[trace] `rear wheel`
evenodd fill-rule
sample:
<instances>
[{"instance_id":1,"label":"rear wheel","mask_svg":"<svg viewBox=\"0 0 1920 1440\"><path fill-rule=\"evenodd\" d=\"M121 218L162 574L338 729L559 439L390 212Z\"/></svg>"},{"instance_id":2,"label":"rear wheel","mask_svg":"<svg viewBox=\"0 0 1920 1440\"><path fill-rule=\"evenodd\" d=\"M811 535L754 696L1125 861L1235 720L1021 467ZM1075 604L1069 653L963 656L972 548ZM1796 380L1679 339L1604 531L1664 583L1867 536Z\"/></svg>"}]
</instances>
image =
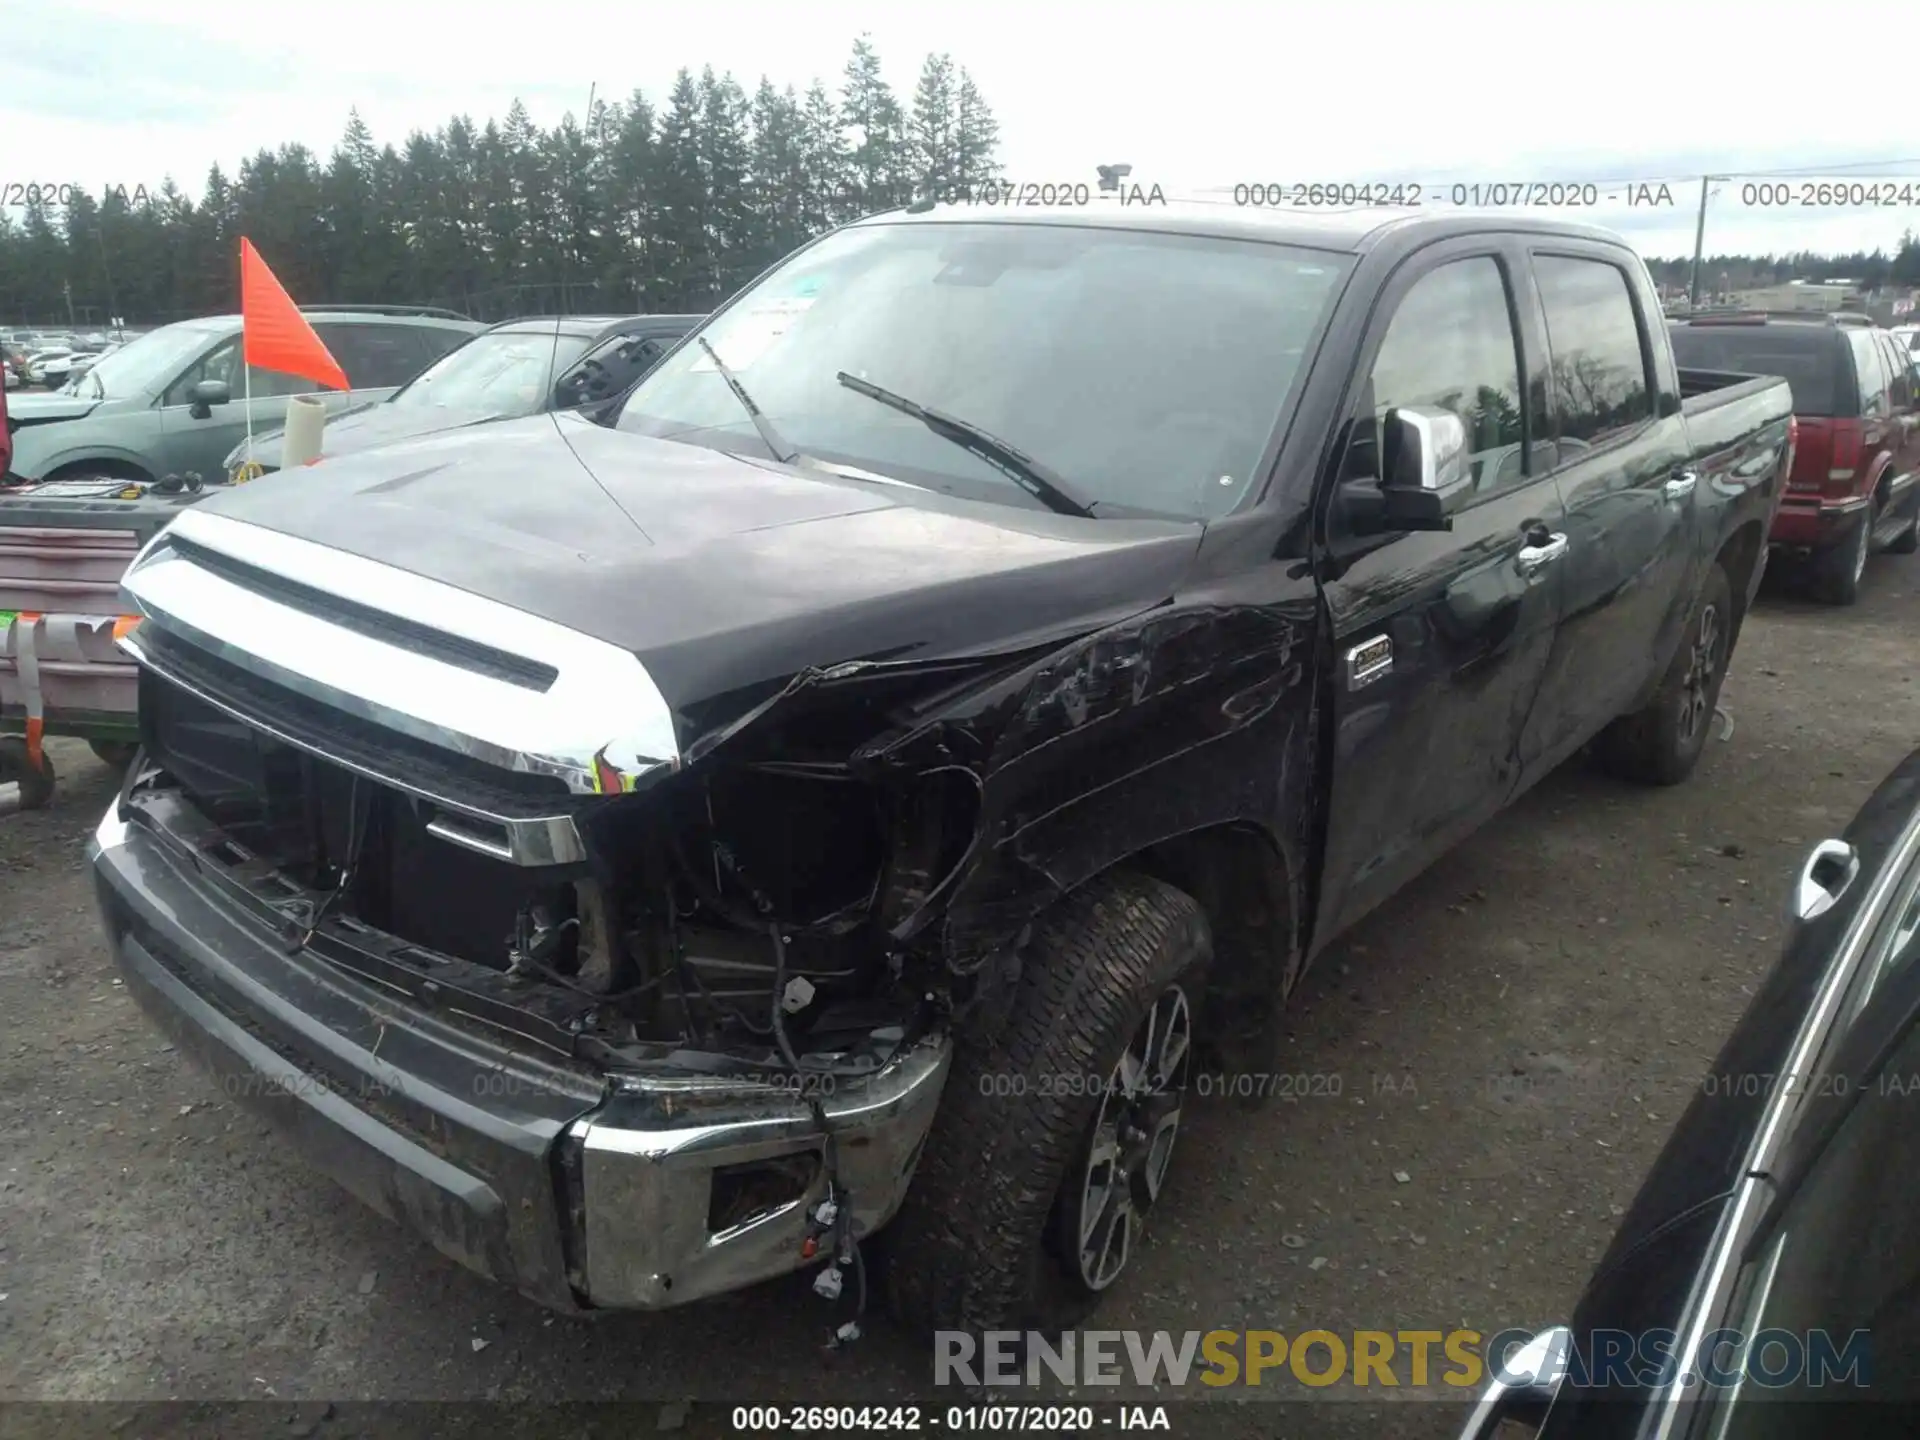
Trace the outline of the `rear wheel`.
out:
<instances>
[{"instance_id":1,"label":"rear wheel","mask_svg":"<svg viewBox=\"0 0 1920 1440\"><path fill-rule=\"evenodd\" d=\"M1056 1331L1076 1323L1122 1275L1138 1248L1147 1214L1164 1190L1175 1151L1191 1065L1193 1030L1212 944L1202 910L1186 893L1144 875L1116 872L1089 881L1036 924L1003 1030L991 1045L964 1040L907 1200L883 1237L888 1308L902 1325L922 1335L943 1329Z\"/></svg>"},{"instance_id":2,"label":"rear wheel","mask_svg":"<svg viewBox=\"0 0 1920 1440\"><path fill-rule=\"evenodd\" d=\"M1600 736L1595 748L1603 767L1622 778L1646 784L1675 785L1689 776L1704 749L1735 637L1731 586L1725 571L1716 563L1709 572L1671 664L1652 700L1638 712L1615 720Z\"/></svg>"},{"instance_id":3,"label":"rear wheel","mask_svg":"<svg viewBox=\"0 0 1920 1440\"><path fill-rule=\"evenodd\" d=\"M1870 512L1863 512L1854 535L1837 547L1814 556L1812 572L1815 591L1827 603L1844 606L1856 603L1872 543L1872 517Z\"/></svg>"}]
</instances>

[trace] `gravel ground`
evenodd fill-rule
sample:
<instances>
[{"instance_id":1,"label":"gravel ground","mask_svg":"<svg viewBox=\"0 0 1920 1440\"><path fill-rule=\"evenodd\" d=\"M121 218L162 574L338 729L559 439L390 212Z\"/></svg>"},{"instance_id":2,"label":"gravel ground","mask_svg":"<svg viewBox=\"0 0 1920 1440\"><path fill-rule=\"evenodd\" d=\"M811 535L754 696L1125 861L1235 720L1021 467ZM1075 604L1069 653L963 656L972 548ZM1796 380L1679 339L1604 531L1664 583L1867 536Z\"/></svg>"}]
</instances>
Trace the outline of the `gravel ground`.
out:
<instances>
[{"instance_id":1,"label":"gravel ground","mask_svg":"<svg viewBox=\"0 0 1920 1440\"><path fill-rule=\"evenodd\" d=\"M1777 950L1787 882L1811 842L1836 831L1920 736L1920 652L1912 641L1920 562L1887 556L1873 562L1857 609L1823 609L1769 590L1747 626L1723 699L1737 725L1684 787L1644 792L1569 765L1389 904L1322 960L1296 1000L1284 1069L1318 1080L1319 1096L1247 1112L1219 1100L1197 1106L1150 1241L1098 1322L1119 1329L1500 1328L1562 1319L1678 1112ZM797 1281L664 1316L555 1317L462 1271L310 1174L151 1031L116 981L99 936L79 851L112 786L83 745L58 744L62 791L49 811L0 818L0 1400L261 1400L281 1434L368 1432L348 1400L695 1401L933 1398L929 1358L880 1325L829 1364L821 1355L823 1306ZM1234 1407L1231 1427L1261 1434L1446 1435L1460 1411L1431 1401L1378 1409L1323 1390L1310 1403ZM586 1434L579 1416L524 1415L529 1433ZM292 1402L342 1401L332 1420ZM698 1405L690 1433L725 1415Z\"/></svg>"}]
</instances>

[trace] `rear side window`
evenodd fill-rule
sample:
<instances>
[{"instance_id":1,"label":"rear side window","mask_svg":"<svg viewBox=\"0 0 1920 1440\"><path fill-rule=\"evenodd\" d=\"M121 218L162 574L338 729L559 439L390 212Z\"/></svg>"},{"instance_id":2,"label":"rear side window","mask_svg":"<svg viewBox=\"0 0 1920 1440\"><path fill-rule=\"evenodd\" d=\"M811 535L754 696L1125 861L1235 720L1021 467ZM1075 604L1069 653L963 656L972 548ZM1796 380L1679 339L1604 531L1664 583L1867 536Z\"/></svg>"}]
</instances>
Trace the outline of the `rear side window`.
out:
<instances>
[{"instance_id":1,"label":"rear side window","mask_svg":"<svg viewBox=\"0 0 1920 1440\"><path fill-rule=\"evenodd\" d=\"M1912 363L1911 355L1899 338L1885 333L1876 334L1889 376L1889 402L1892 409L1898 411L1910 409L1914 403Z\"/></svg>"},{"instance_id":2,"label":"rear side window","mask_svg":"<svg viewBox=\"0 0 1920 1440\"><path fill-rule=\"evenodd\" d=\"M1603 261L1554 256L1536 256L1533 263L1547 324L1551 382L1560 437L1595 444L1647 420L1652 415L1651 390L1639 323L1626 277L1621 268Z\"/></svg>"},{"instance_id":3,"label":"rear side window","mask_svg":"<svg viewBox=\"0 0 1920 1440\"><path fill-rule=\"evenodd\" d=\"M1853 384L1845 350L1837 333L1823 326L1789 323L1754 325L1675 325L1670 332L1677 365L1690 368L1775 376L1786 379L1792 390L1795 414L1813 417L1829 417L1853 413Z\"/></svg>"},{"instance_id":4,"label":"rear side window","mask_svg":"<svg viewBox=\"0 0 1920 1440\"><path fill-rule=\"evenodd\" d=\"M1865 417L1885 416L1888 412L1888 376L1886 366L1873 331L1865 328L1847 331L1847 338L1853 355L1855 376L1861 401L1859 413Z\"/></svg>"},{"instance_id":5,"label":"rear side window","mask_svg":"<svg viewBox=\"0 0 1920 1440\"><path fill-rule=\"evenodd\" d=\"M322 324L314 327L347 376L354 390L392 388L405 384L428 363L416 328L400 325Z\"/></svg>"}]
</instances>

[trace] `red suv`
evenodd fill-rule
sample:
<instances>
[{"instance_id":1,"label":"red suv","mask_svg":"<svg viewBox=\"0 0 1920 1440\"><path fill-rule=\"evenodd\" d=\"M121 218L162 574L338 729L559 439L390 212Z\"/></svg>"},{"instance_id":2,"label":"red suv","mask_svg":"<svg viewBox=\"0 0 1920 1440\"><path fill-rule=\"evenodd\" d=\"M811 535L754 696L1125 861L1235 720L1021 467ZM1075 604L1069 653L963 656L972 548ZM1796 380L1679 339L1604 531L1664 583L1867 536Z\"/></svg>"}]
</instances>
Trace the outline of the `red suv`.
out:
<instances>
[{"instance_id":1,"label":"red suv","mask_svg":"<svg viewBox=\"0 0 1920 1440\"><path fill-rule=\"evenodd\" d=\"M1794 465L1769 538L1774 548L1808 563L1817 593L1833 604L1853 604L1869 554L1877 550L1903 554L1915 552L1920 534L1920 401L1911 352L1892 335L1861 316L1768 313L1694 317L1669 324L1676 361L1683 367L1784 376L1793 390L1798 436Z\"/></svg>"}]
</instances>

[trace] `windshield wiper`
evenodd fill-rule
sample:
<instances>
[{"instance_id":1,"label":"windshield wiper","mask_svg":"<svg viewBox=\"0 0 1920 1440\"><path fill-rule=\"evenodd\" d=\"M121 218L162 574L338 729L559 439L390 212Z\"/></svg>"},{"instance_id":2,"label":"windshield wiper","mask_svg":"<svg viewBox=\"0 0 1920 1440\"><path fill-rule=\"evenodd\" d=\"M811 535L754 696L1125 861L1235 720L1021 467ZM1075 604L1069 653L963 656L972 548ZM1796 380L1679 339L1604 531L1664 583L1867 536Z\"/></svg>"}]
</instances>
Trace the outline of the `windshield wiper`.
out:
<instances>
[{"instance_id":1,"label":"windshield wiper","mask_svg":"<svg viewBox=\"0 0 1920 1440\"><path fill-rule=\"evenodd\" d=\"M1092 506L1075 495L1069 485L1045 466L1006 441L968 422L926 406L842 371L835 376L841 385L921 421L933 432L963 448L999 470L1056 513L1091 519Z\"/></svg>"},{"instance_id":2,"label":"windshield wiper","mask_svg":"<svg viewBox=\"0 0 1920 1440\"><path fill-rule=\"evenodd\" d=\"M811 460L796 448L792 447L781 437L771 421L766 418L732 370L725 363L704 335L694 337L712 361L716 369L743 407L760 437L772 453L775 460L783 464L806 464Z\"/></svg>"}]
</instances>

